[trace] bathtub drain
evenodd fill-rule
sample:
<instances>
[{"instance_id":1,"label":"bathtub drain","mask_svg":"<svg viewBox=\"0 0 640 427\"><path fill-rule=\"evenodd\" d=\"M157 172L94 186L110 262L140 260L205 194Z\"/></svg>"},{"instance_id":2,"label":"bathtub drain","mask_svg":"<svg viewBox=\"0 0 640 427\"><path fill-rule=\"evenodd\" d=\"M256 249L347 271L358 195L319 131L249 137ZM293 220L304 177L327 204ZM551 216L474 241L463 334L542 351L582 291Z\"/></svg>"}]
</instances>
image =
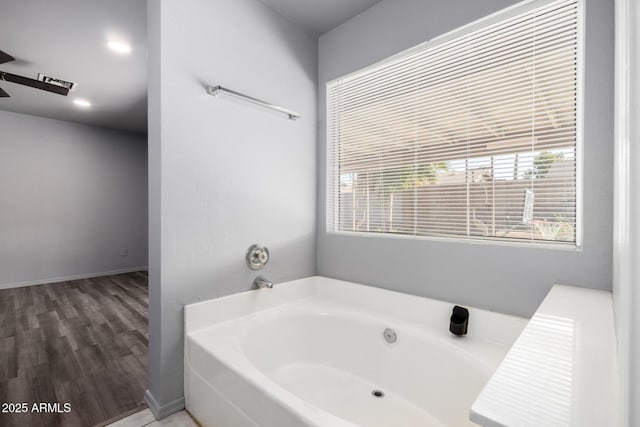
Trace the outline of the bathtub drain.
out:
<instances>
[{"instance_id":1,"label":"bathtub drain","mask_svg":"<svg viewBox=\"0 0 640 427\"><path fill-rule=\"evenodd\" d=\"M385 394L384 393L383 391L379 390L373 390L371 394L372 394L373 397L378 398L383 398Z\"/></svg>"}]
</instances>

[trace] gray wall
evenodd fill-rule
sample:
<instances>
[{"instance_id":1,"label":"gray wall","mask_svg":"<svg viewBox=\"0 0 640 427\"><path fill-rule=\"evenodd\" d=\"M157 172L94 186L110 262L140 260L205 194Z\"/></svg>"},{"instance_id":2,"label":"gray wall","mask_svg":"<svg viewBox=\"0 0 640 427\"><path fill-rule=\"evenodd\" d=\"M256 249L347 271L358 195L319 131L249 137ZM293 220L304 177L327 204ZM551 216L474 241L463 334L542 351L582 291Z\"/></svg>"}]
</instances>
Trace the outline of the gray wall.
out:
<instances>
[{"instance_id":1,"label":"gray wall","mask_svg":"<svg viewBox=\"0 0 640 427\"><path fill-rule=\"evenodd\" d=\"M584 158L584 220L583 247L581 251L568 251L506 246L390 238L340 236L327 234L325 224L326 123L324 94L326 82L363 67L515 3L511 0L478 0L474 1L450 0L385 0L321 37L319 43L319 154L318 239L318 273L323 275L529 317L535 310L552 284L561 283L607 289L611 288L612 228L612 161L613 29L613 1L586 0L586 92Z\"/></svg>"},{"instance_id":2,"label":"gray wall","mask_svg":"<svg viewBox=\"0 0 640 427\"><path fill-rule=\"evenodd\" d=\"M315 236L316 188L316 99L317 41L294 27L257 0L191 0L186 8L182 1L148 2L150 77L149 119L150 207L150 357L148 402L156 415L163 416L183 405L183 305L251 289L256 272L249 270L244 263L245 250L254 242L264 242L270 247L272 260L261 273L276 283L316 274ZM204 84L220 85L294 109L303 115L301 120L291 121L283 115L222 95L216 99L206 94Z\"/></svg>"},{"instance_id":3,"label":"gray wall","mask_svg":"<svg viewBox=\"0 0 640 427\"><path fill-rule=\"evenodd\" d=\"M614 264L613 287L615 317L619 348L623 407L625 419L624 427L640 426L640 312L640 265L637 261L640 257L640 225L637 220L640 216L640 171L637 166L640 162L640 124L637 119L640 115L640 83L637 78L640 72L640 30L636 24L640 19L640 6L636 0L616 0L616 131L614 204L615 208L614 235Z\"/></svg>"},{"instance_id":4,"label":"gray wall","mask_svg":"<svg viewBox=\"0 0 640 427\"><path fill-rule=\"evenodd\" d=\"M0 272L0 288L4 288L145 267L147 263L147 181L146 135L137 134L8 112L0 110ZM128 248L128 256L121 257L121 248Z\"/></svg>"}]
</instances>

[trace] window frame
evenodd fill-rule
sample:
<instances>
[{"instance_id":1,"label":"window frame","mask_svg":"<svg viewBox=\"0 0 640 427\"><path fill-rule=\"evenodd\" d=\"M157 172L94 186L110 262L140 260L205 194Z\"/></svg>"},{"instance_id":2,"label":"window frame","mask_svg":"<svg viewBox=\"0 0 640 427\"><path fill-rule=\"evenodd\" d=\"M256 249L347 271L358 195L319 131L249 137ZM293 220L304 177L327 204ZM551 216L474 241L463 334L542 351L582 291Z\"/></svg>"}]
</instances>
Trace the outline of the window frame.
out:
<instances>
[{"instance_id":1,"label":"window frame","mask_svg":"<svg viewBox=\"0 0 640 427\"><path fill-rule=\"evenodd\" d=\"M583 243L583 196L584 140L584 109L585 99L584 95L585 33L585 0L576 0L577 13L576 52L576 125L575 160L576 168L575 179L576 201L575 224L575 243L562 242L503 239L498 237L482 238L475 236L461 236L453 237L388 233L332 230L329 221L329 200L339 200L340 185L330 185L336 174L330 168L332 164L330 157L332 148L329 139L329 87L337 82L371 71L419 51L432 48L474 31L510 18L514 16L552 3L557 0L525 0L520 2L438 36L369 65L333 79L325 83L325 144L326 150L325 187L325 233L332 235L373 238L387 238L464 243L479 245L491 245L575 251L582 251ZM339 204L334 202L334 218L339 216ZM331 195L332 186L335 194Z\"/></svg>"}]
</instances>

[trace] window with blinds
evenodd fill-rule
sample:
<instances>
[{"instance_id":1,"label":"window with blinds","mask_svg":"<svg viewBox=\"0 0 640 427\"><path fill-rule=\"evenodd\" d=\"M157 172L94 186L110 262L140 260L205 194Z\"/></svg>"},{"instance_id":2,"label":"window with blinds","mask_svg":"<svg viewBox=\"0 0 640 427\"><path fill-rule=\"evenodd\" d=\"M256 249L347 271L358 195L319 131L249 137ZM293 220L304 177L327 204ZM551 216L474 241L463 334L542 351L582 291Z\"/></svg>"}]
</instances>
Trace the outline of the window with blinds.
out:
<instances>
[{"instance_id":1,"label":"window with blinds","mask_svg":"<svg viewBox=\"0 0 640 427\"><path fill-rule=\"evenodd\" d=\"M580 51L581 0L528 1L362 70L327 83L327 231L369 233L579 245L579 190L581 92L580 88Z\"/></svg>"}]
</instances>

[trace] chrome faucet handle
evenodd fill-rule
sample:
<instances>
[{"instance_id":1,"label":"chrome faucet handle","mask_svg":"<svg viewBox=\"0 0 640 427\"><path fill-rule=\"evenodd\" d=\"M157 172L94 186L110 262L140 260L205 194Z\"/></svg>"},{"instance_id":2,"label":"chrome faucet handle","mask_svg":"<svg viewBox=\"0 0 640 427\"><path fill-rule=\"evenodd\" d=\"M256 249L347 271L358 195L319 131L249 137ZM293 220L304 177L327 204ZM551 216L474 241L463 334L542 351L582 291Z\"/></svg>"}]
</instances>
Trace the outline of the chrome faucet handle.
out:
<instances>
[{"instance_id":1,"label":"chrome faucet handle","mask_svg":"<svg viewBox=\"0 0 640 427\"><path fill-rule=\"evenodd\" d=\"M269 253L268 249L265 245L259 244L255 244L250 246L246 254L246 260L247 266L253 270L258 270L264 267L267 263L269 259Z\"/></svg>"}]
</instances>

